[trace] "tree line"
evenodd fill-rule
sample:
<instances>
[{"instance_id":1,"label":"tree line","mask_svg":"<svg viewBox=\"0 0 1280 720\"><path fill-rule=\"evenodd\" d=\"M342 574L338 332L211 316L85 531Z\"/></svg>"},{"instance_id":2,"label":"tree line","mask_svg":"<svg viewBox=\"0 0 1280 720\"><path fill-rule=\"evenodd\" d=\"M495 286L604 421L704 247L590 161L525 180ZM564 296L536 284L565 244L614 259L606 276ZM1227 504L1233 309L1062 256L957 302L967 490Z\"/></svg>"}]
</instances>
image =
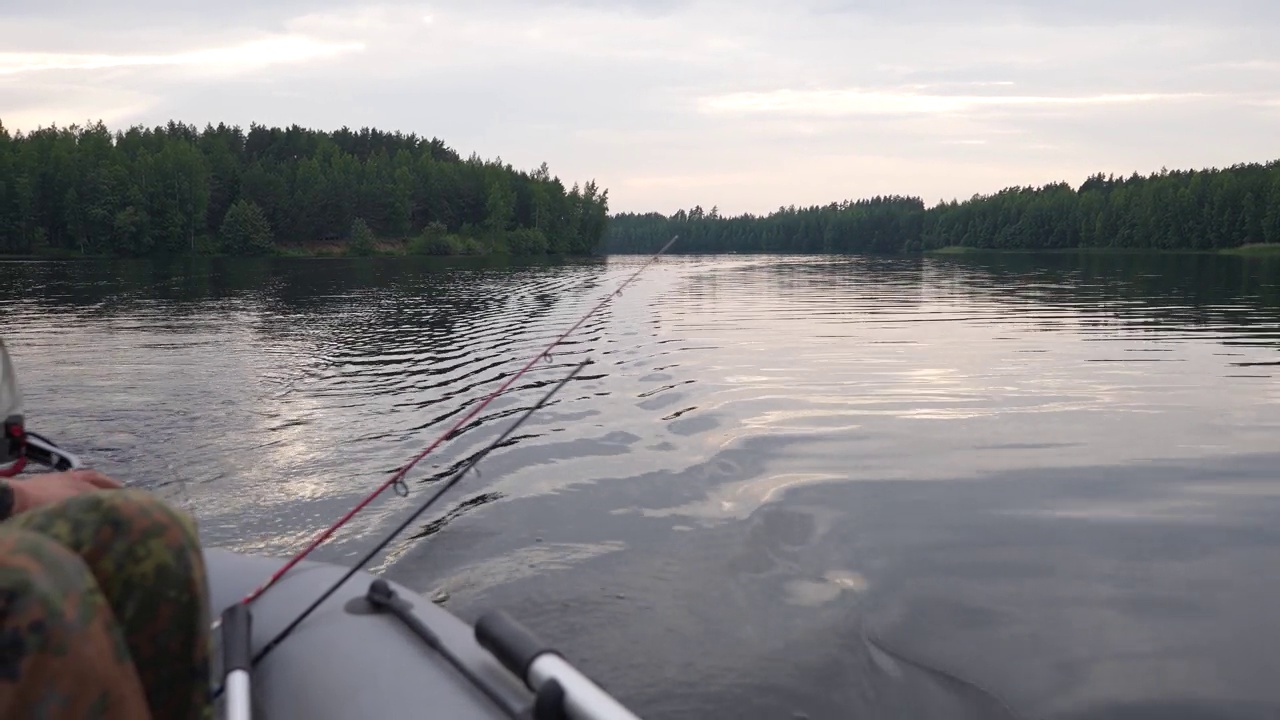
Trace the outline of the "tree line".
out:
<instances>
[{"instance_id":1,"label":"tree line","mask_svg":"<svg viewBox=\"0 0 1280 720\"><path fill-rule=\"evenodd\" d=\"M729 217L697 207L670 215L625 213L612 217L604 248L614 253L652 252L675 234L682 237L672 251L688 253L908 253L952 247L983 249L1065 249L1069 248L1222 249L1262 243L1280 243L1280 160L1266 164L1242 164L1223 169L1178 171L1123 177L1095 173L1076 188L1063 182L1036 187L1012 187L991 195L977 195L966 201L941 202L929 208L917 197L883 197L802 208L785 207L763 216L748 214Z\"/></svg>"},{"instance_id":2,"label":"tree line","mask_svg":"<svg viewBox=\"0 0 1280 720\"><path fill-rule=\"evenodd\" d=\"M223 124L203 128L172 121L163 126L112 131L100 123L11 134L0 124L0 254L152 255L194 253L257 254L328 243L356 254L370 254L387 241L412 252L431 254L513 253L518 254L585 254L597 250L608 222L608 193L593 181L568 188L543 165L532 172L518 171L503 162L462 157L439 140L372 129L324 131L251 125L248 131Z\"/></svg>"}]
</instances>

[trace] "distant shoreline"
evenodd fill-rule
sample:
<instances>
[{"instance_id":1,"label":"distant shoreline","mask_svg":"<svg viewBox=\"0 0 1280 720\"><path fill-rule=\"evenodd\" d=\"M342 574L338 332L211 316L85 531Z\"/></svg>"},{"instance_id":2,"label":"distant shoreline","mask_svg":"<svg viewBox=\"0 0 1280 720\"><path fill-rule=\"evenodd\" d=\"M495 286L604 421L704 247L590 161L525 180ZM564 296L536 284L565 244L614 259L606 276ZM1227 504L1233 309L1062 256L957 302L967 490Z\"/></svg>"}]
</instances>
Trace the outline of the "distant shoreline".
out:
<instances>
[{"instance_id":1,"label":"distant shoreline","mask_svg":"<svg viewBox=\"0 0 1280 720\"><path fill-rule=\"evenodd\" d=\"M261 255L241 255L222 253L183 253L135 256L104 254L82 254L70 252L51 252L39 254L0 254L0 260L78 260L103 259L244 258L349 259L361 257L459 259L507 259L524 260L599 257L613 255L625 256L647 254L635 252L603 252L596 254L518 254L507 252L457 253L429 254L412 252L408 242L394 243L381 242L365 255L353 255L344 245L324 244L301 246L280 246L272 253ZM1210 255L1256 258L1280 257L1280 242L1221 249L1093 247L1042 249L1010 248L985 248L966 246L951 246L920 251L888 254L863 252L845 253L748 252L737 251L689 253L704 256L836 255L878 257L943 257L999 255Z\"/></svg>"},{"instance_id":2,"label":"distant shoreline","mask_svg":"<svg viewBox=\"0 0 1280 720\"><path fill-rule=\"evenodd\" d=\"M66 250L56 250L33 253L0 253L0 260L54 260L192 258L289 258L312 259L346 259L366 257L427 258L446 259L495 258L528 259L593 257L591 253L514 253L504 248L488 248L481 245L468 247L465 252L415 252L413 240L408 239L399 242L378 240L368 252L354 254L347 243L319 243L300 245L277 244L268 252L256 254L243 254L206 251L144 254L140 255L105 253L82 253Z\"/></svg>"},{"instance_id":3,"label":"distant shoreline","mask_svg":"<svg viewBox=\"0 0 1280 720\"><path fill-rule=\"evenodd\" d=\"M1051 249L1017 248L984 248L968 246L950 246L922 251L923 255L940 256L998 254L1188 254L1231 255L1253 257L1280 257L1280 243L1256 243L1233 248L1211 249L1177 248L1100 247L1055 248Z\"/></svg>"}]
</instances>

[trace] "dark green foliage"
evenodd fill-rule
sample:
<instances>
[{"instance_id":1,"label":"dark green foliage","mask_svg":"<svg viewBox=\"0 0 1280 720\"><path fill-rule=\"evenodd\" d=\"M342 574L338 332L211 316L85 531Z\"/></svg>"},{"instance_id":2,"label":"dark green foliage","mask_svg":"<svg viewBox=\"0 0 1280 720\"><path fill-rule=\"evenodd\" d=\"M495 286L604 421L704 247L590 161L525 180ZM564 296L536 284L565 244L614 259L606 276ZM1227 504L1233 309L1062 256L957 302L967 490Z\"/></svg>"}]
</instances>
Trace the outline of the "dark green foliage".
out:
<instances>
[{"instance_id":1,"label":"dark green foliage","mask_svg":"<svg viewBox=\"0 0 1280 720\"><path fill-rule=\"evenodd\" d=\"M438 222L433 222L423 229L421 233L409 243L408 253L418 255L478 255L485 254L489 251L478 239L469 235L450 234L445 226ZM473 232L473 227L466 230Z\"/></svg>"},{"instance_id":2,"label":"dark green foliage","mask_svg":"<svg viewBox=\"0 0 1280 720\"><path fill-rule=\"evenodd\" d=\"M230 206L225 215L219 232L221 252L236 255L250 255L268 253L272 246L272 235L270 226L261 209L251 201L239 199ZM130 208L123 212L137 213L136 209Z\"/></svg>"},{"instance_id":3,"label":"dark green foliage","mask_svg":"<svg viewBox=\"0 0 1280 720\"><path fill-rule=\"evenodd\" d=\"M714 207L708 214L699 207L667 217L660 214L624 214L613 217L606 240L606 251L652 253L677 233L682 238L672 251L691 253L743 252L748 253L900 253L952 247L995 249L1138 248L1149 249L1227 249L1255 243L1280 243L1280 161L1203 171L1163 172L1146 177L1091 176L1077 190L1062 182L1035 188L1013 187L990 196L976 196L966 202L945 202L928 209L918 198L891 197L804 208L782 208L766 216L721 217Z\"/></svg>"},{"instance_id":4,"label":"dark green foliage","mask_svg":"<svg viewBox=\"0 0 1280 720\"><path fill-rule=\"evenodd\" d=\"M410 254L425 255L480 255L488 253L486 249L476 238L457 235L443 235L432 237L420 236L412 241L409 248Z\"/></svg>"},{"instance_id":5,"label":"dark green foliage","mask_svg":"<svg viewBox=\"0 0 1280 720\"><path fill-rule=\"evenodd\" d=\"M656 214L614 216L605 247L612 252L654 252L674 235L680 235L680 242L671 249L686 253L744 252L749 253L791 253L900 252L920 243L924 206L920 199L900 197L877 198L803 209L783 208L767 216L746 215L724 218L714 207L708 213L699 206L689 211L681 210L669 218Z\"/></svg>"},{"instance_id":6,"label":"dark green foliage","mask_svg":"<svg viewBox=\"0 0 1280 720\"><path fill-rule=\"evenodd\" d=\"M511 254L518 255L539 255L547 252L548 244L547 237L538 229L522 228L506 234L506 243Z\"/></svg>"},{"instance_id":7,"label":"dark green foliage","mask_svg":"<svg viewBox=\"0 0 1280 720\"><path fill-rule=\"evenodd\" d=\"M267 236L282 246L346 243L358 218L371 235L360 234L356 253L372 253L376 237L403 240L437 224L449 240L438 247L466 252L502 252L513 242L524 252L591 253L599 246L607 216L607 195L588 182L587 190L569 189L544 166L529 174L501 162L461 157L438 140L375 130L320 132L293 126L286 129L252 125L247 132L221 124L203 129L174 122L155 128L134 127L114 134L99 122L86 127L48 128L13 136L0 125L0 253L31 253L149 255L217 250L234 253L263 252L256 214L253 234L245 235L242 220L232 222L233 241L223 231L228 216L241 200L250 204L267 224ZM269 244L265 250L288 249Z\"/></svg>"},{"instance_id":8,"label":"dark green foliage","mask_svg":"<svg viewBox=\"0 0 1280 720\"><path fill-rule=\"evenodd\" d=\"M375 238L373 232L362 218L356 218L351 227L347 252L352 255L365 256L374 254L375 249L374 244Z\"/></svg>"}]
</instances>

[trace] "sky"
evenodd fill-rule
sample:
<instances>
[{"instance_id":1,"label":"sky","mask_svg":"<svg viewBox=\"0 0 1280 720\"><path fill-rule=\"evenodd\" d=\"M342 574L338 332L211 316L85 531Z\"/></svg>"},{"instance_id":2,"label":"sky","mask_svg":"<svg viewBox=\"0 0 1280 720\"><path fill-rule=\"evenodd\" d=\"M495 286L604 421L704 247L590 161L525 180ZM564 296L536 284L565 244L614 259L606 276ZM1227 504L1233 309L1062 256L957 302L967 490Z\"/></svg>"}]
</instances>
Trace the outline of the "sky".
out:
<instances>
[{"instance_id":1,"label":"sky","mask_svg":"<svg viewBox=\"0 0 1280 720\"><path fill-rule=\"evenodd\" d=\"M887 194L919 195L929 204L1013 186L1065 181L1077 186L1089 175L1223 166L1280 159L1280 3L1273 0L718 0L460 0L353 3L334 0L125 0L92 6L82 0L1 0L0 5L0 120L10 131L101 120L113 128L166 122L291 125L325 129L372 127L438 137L456 150L532 169L545 161L567 183L593 179L608 190L612 211L669 212L698 205L733 215Z\"/></svg>"}]
</instances>

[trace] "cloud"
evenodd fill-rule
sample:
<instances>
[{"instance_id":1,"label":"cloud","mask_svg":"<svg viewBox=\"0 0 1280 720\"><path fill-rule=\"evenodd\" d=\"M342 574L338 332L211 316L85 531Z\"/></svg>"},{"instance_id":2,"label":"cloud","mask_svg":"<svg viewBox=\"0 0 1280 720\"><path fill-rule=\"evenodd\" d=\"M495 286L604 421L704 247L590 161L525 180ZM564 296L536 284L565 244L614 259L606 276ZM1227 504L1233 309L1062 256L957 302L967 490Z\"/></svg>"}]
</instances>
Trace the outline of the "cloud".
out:
<instances>
[{"instance_id":1,"label":"cloud","mask_svg":"<svg viewBox=\"0 0 1280 720\"><path fill-rule=\"evenodd\" d=\"M124 92L114 89L56 83L45 83L36 88L23 87L9 78L0 78L0 97L7 98L4 107L0 108L0 123L8 130L30 130L55 123L65 126L74 123L82 124L99 119L113 127L147 115L154 108L155 100L149 94Z\"/></svg>"},{"instance_id":2,"label":"cloud","mask_svg":"<svg viewBox=\"0 0 1280 720\"><path fill-rule=\"evenodd\" d=\"M1280 72L1280 61L1255 59L1242 61L1213 63L1202 66L1200 70L1215 70L1238 71L1255 72L1272 74Z\"/></svg>"},{"instance_id":3,"label":"cloud","mask_svg":"<svg viewBox=\"0 0 1280 720\"><path fill-rule=\"evenodd\" d=\"M890 192L916 193L932 200L1042 181L1077 180L1094 171L1122 173L1271 159L1280 51L1273 42L1280 4L1251 0L1209 6L1188 0L1050 2L1046 0L800 0L786 5L758 0L626 0L386 0L358 6L333 0L229 1L215 6L192 0L127 0L115 5L82 7L67 0L15 0L0 10L0 111L9 128L101 118L115 124L167 121L293 124L324 128L373 126L439 137L458 149L532 168L544 161L569 181L594 178L609 189L614 210L672 210L697 204L736 213Z\"/></svg>"},{"instance_id":4,"label":"cloud","mask_svg":"<svg viewBox=\"0 0 1280 720\"><path fill-rule=\"evenodd\" d=\"M157 66L174 66L193 67L217 71L241 71L260 68L280 63L299 62L363 50L363 44L326 42L298 36L282 36L252 41L234 46L165 54L93 54L0 52L0 76L56 70L82 70L87 71L118 68Z\"/></svg>"},{"instance_id":5,"label":"cloud","mask_svg":"<svg viewBox=\"0 0 1280 720\"><path fill-rule=\"evenodd\" d=\"M987 108L1012 108L1046 106L1103 105L1193 100L1207 97L1201 93L1164 94L1160 93L1125 94L1101 94L1089 96L950 95L885 90L881 91L860 89L800 91L785 89L760 93L736 93L708 97L700 101L701 111L712 113L777 113L828 116L839 115L954 114Z\"/></svg>"},{"instance_id":6,"label":"cloud","mask_svg":"<svg viewBox=\"0 0 1280 720\"><path fill-rule=\"evenodd\" d=\"M1015 21L1030 24L1050 24L1060 27L1113 27L1117 25L1143 25L1204 23L1211 27L1272 25L1280 23L1280 8L1271 0L1235 0L1219 3L1207 3L1197 0L1073 0L1069 2L1054 0L820 0L811 6L817 15L855 15L873 17L911 24L945 23L951 25L961 22L987 23L993 20Z\"/></svg>"}]
</instances>

